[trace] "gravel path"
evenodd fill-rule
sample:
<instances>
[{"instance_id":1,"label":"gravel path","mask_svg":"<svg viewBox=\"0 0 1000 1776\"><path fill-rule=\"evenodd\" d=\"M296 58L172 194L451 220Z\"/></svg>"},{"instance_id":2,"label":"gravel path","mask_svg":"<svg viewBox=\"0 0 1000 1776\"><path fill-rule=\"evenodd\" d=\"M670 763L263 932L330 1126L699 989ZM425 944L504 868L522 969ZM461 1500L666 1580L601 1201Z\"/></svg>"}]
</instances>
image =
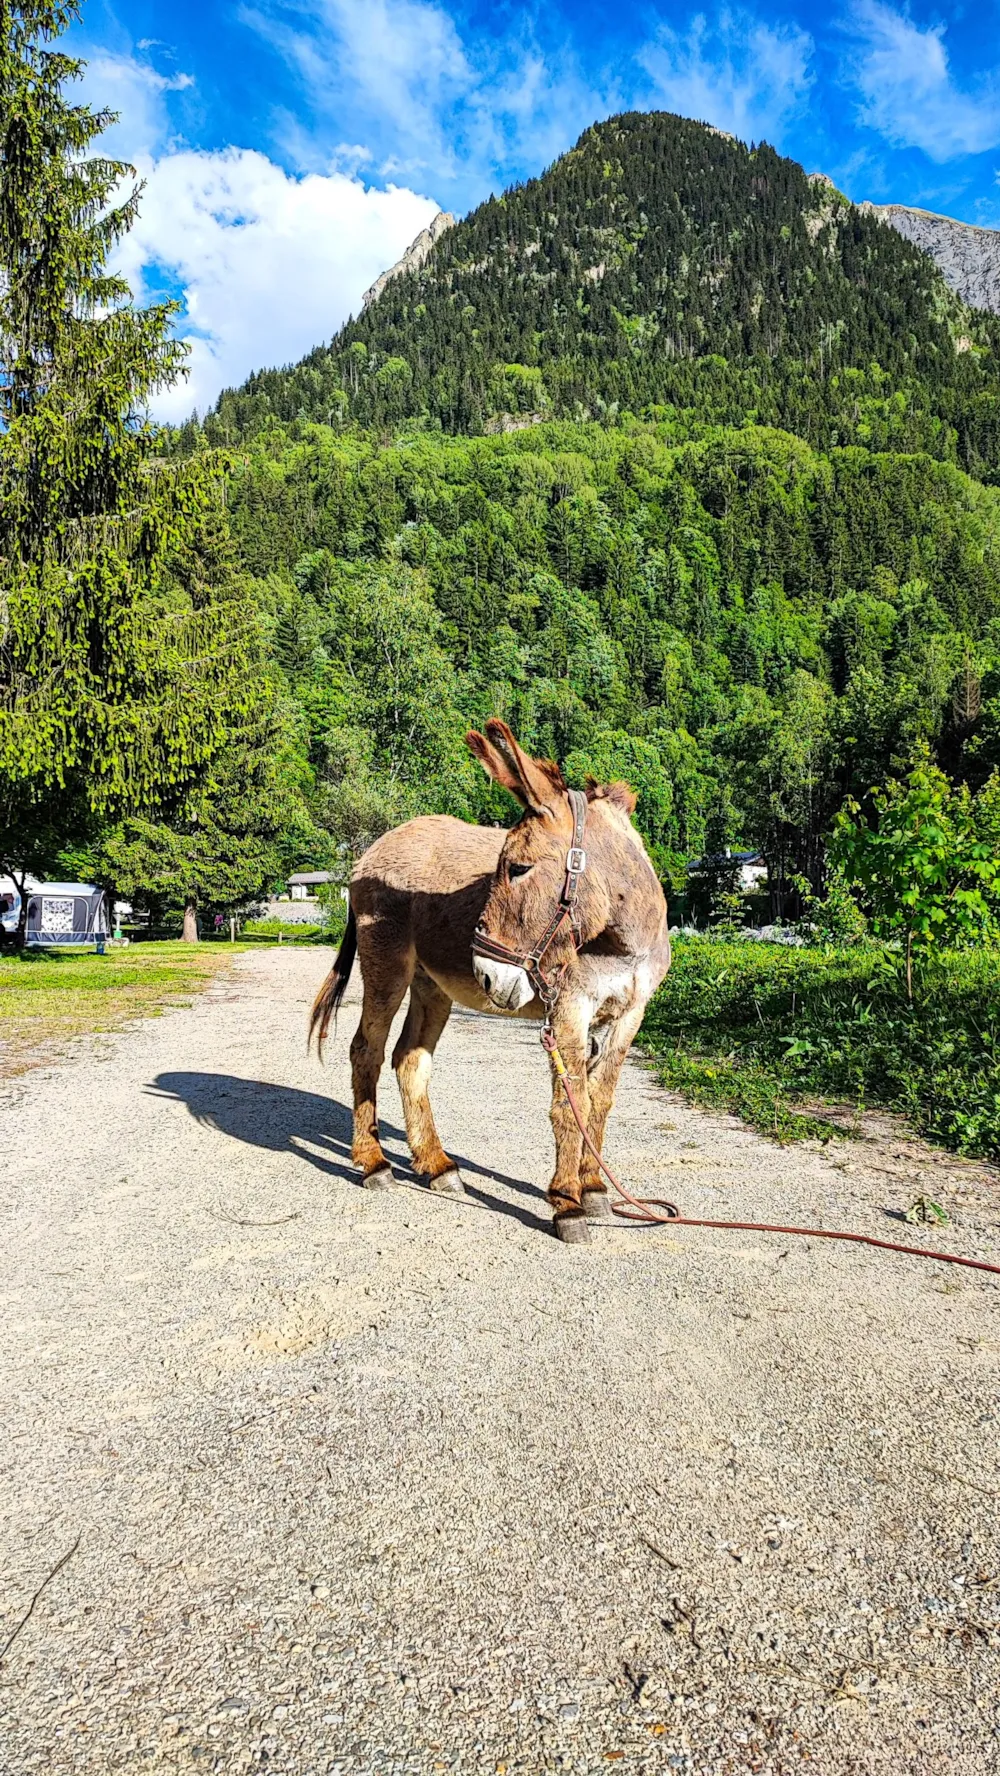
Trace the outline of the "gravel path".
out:
<instances>
[{"instance_id":1,"label":"gravel path","mask_svg":"<svg viewBox=\"0 0 1000 1776\"><path fill-rule=\"evenodd\" d=\"M0 1772L267 1772L271 1776L423 1772L635 1771L993 1775L1000 1766L1000 1292L996 1280L858 1249L732 1233L603 1230L589 1252L563 1247L546 1235L547 1073L532 1029L456 1014L441 1044L434 1094L442 1134L473 1188L467 1206L409 1187L384 1196L357 1189L348 1158L347 1014L324 1071L304 1054L304 1016L329 956L278 949L244 956L193 1005L80 1050L64 1065L27 1076L0 1101L2 1349L0 1353L0 1648L59 1559L75 1547L0 1660ZM998 1180L893 1133L817 1151L779 1150L732 1123L679 1107L633 1062L624 1076L608 1151L627 1177L696 1211L894 1231L885 1214L932 1181L953 1222L924 1240L983 1256L1000 1250ZM395 1081L382 1094L393 1155L403 1155Z\"/></svg>"}]
</instances>

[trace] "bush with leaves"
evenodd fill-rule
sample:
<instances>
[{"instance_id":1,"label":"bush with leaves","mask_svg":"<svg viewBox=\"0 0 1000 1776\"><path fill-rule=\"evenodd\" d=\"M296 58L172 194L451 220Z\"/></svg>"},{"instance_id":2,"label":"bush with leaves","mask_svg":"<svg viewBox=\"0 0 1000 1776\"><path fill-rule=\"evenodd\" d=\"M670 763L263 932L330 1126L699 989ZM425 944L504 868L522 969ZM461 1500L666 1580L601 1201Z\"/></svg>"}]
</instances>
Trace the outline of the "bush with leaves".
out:
<instances>
[{"instance_id":1,"label":"bush with leaves","mask_svg":"<svg viewBox=\"0 0 1000 1776\"><path fill-rule=\"evenodd\" d=\"M825 1132L818 1096L858 1109L877 1104L904 1113L917 1129L964 1153L1000 1158L1000 951L993 947L931 951L924 964L924 991L912 1001L900 994L898 954L873 941L848 946L816 945L798 948L684 936L675 941L673 966L648 1008L640 1041L657 1056L663 1082L693 1101L736 1112L759 1128L782 1139ZM844 1130L844 1117L825 1127L826 1135Z\"/></svg>"},{"instance_id":2,"label":"bush with leaves","mask_svg":"<svg viewBox=\"0 0 1000 1776\"><path fill-rule=\"evenodd\" d=\"M995 934L1000 902L1000 851L987 826L994 818L1000 792L993 781L976 798L965 785L954 787L925 752L903 781L894 781L870 793L868 819L856 802L849 801L835 820L831 851L847 882L858 890L870 911L874 932L881 937L899 937L904 945L907 995L913 998L913 964L924 960L931 950Z\"/></svg>"}]
</instances>

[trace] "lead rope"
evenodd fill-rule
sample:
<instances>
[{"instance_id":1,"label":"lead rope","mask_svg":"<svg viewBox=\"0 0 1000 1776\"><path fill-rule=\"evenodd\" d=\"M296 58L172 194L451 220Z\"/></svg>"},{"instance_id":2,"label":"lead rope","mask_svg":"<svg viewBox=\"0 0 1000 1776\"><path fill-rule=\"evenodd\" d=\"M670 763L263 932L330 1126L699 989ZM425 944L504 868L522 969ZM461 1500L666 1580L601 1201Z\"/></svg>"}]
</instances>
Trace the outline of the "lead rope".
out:
<instances>
[{"instance_id":1,"label":"lead rope","mask_svg":"<svg viewBox=\"0 0 1000 1776\"><path fill-rule=\"evenodd\" d=\"M650 1225L673 1225L770 1233L840 1241L865 1245L910 1256L952 1264L1000 1276L1000 1265L925 1248L916 1247L863 1234L807 1227L720 1220L682 1216L673 1202L657 1198L637 1198L628 1191L602 1157L589 1135L573 1094L567 1071L550 1024L546 1023L541 1036L542 1043L550 1057L584 1142L601 1170L623 1202L611 1204L613 1212L624 1221Z\"/></svg>"}]
</instances>

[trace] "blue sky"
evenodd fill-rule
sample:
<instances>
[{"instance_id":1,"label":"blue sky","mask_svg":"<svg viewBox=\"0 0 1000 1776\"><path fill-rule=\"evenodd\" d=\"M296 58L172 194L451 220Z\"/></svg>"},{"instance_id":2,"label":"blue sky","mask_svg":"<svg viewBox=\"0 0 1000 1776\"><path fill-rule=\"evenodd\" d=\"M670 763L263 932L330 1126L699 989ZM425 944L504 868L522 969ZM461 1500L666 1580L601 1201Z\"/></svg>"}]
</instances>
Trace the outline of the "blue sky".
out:
<instances>
[{"instance_id":1,"label":"blue sky","mask_svg":"<svg viewBox=\"0 0 1000 1776\"><path fill-rule=\"evenodd\" d=\"M137 165L147 183L141 220L119 257L139 296L171 292L184 303L180 329L192 344L190 382L160 398L159 412L177 419L262 365L293 361L358 309L363 290L440 207L463 213L492 191L541 171L594 119L625 108L661 108L703 119L748 140L765 139L812 170L826 171L851 198L910 203L1000 228L1000 0L940 8L878 0L697 8L682 4L575 4L462 6L435 0L154 0L87 0L70 44L89 60L85 96L121 112L110 146Z\"/></svg>"}]
</instances>

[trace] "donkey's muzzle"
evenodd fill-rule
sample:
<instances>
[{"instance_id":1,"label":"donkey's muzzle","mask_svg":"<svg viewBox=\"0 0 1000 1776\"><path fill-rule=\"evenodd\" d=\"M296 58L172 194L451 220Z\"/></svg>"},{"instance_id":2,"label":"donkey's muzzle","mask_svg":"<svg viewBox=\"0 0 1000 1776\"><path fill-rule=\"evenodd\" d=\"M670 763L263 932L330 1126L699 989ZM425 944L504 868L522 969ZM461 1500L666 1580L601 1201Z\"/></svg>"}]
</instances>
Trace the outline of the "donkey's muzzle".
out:
<instances>
[{"instance_id":1,"label":"donkey's muzzle","mask_svg":"<svg viewBox=\"0 0 1000 1776\"><path fill-rule=\"evenodd\" d=\"M534 990L526 970L520 966L473 953L473 970L478 984L497 1009L515 1012L527 1005L534 996Z\"/></svg>"}]
</instances>

